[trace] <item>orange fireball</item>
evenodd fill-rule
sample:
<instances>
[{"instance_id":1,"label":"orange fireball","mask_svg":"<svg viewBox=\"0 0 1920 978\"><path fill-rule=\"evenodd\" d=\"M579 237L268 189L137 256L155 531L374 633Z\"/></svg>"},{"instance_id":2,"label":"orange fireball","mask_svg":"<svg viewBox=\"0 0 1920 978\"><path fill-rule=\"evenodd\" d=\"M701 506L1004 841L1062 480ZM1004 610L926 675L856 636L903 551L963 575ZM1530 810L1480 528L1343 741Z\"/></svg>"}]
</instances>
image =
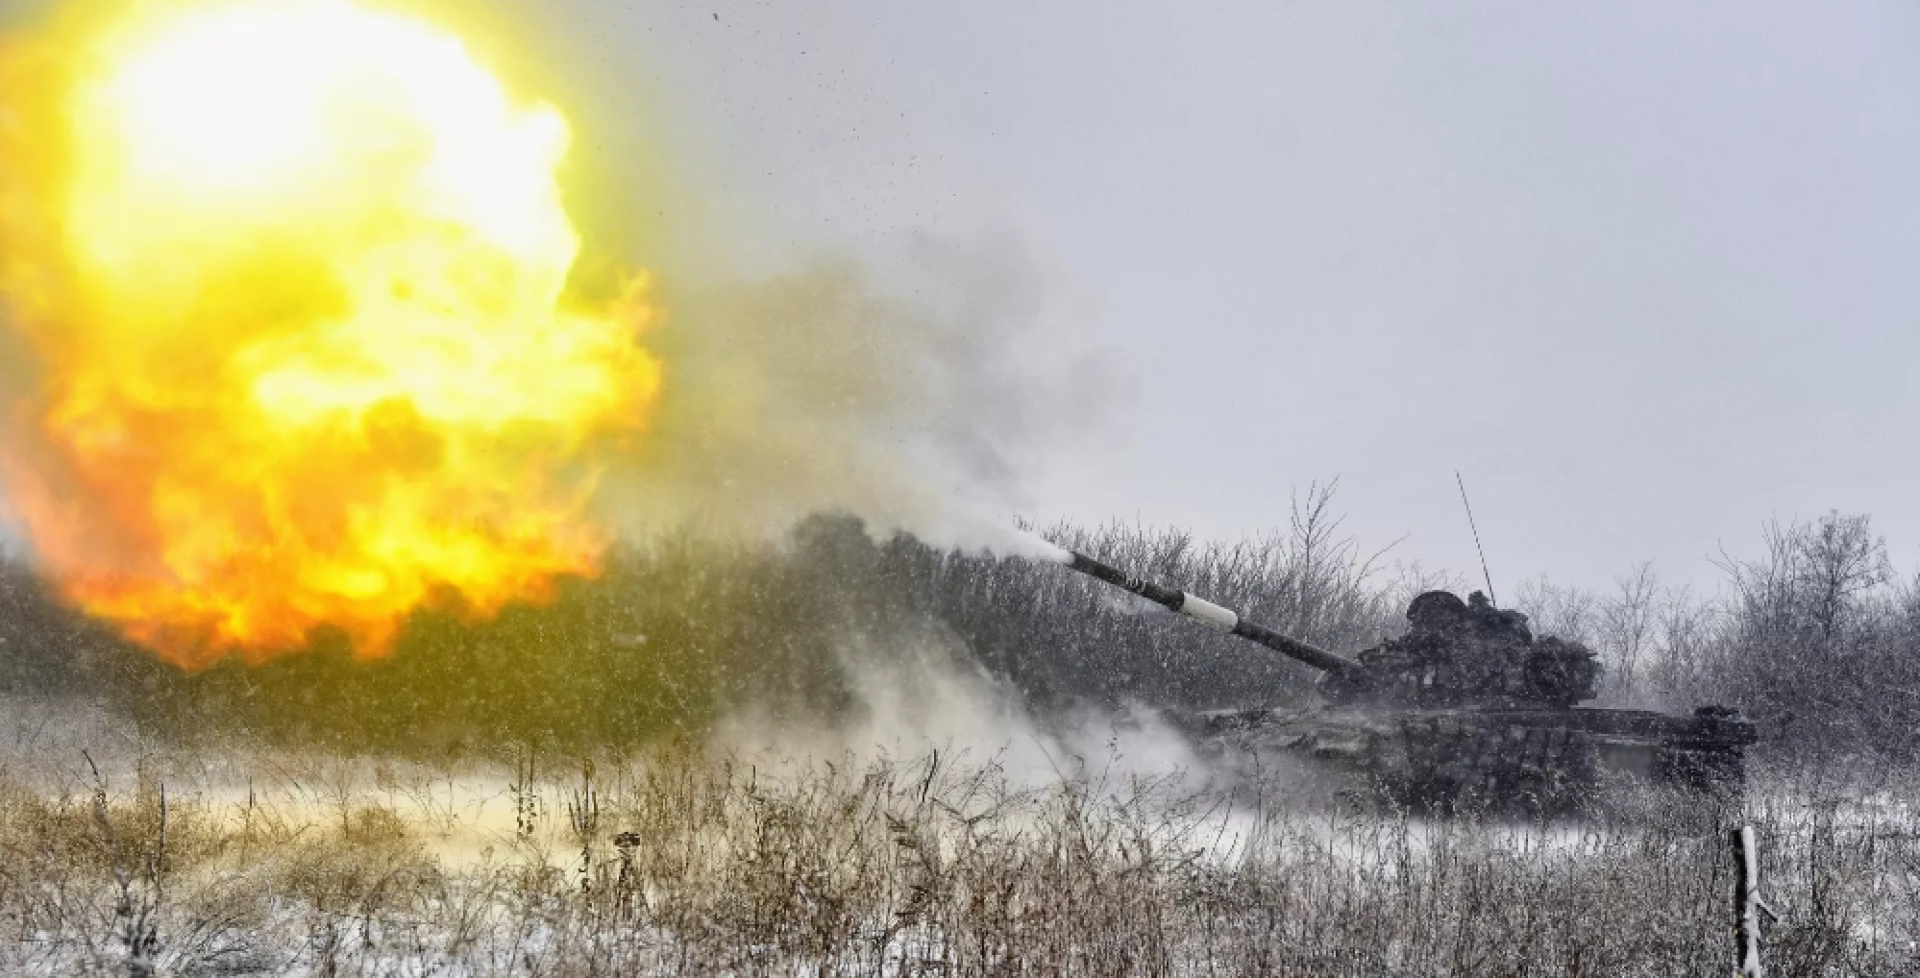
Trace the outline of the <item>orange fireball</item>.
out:
<instances>
[{"instance_id":1,"label":"orange fireball","mask_svg":"<svg viewBox=\"0 0 1920 978\"><path fill-rule=\"evenodd\" d=\"M235 651L253 662L306 646L322 625L342 631L360 655L383 654L410 610L436 600L483 615L510 601L541 598L557 575L591 573L606 539L585 513L603 451L640 430L660 388L661 365L636 342L648 316L638 275L616 299L589 305L570 298L567 281L580 246L555 178L570 132L556 108L515 98L455 37L418 18L335 0L242 0L135 6L118 17L0 49L0 292L9 329L34 365L30 376L6 376L15 396L2 461L7 497L42 563L70 599L176 663L197 668Z\"/></svg>"}]
</instances>

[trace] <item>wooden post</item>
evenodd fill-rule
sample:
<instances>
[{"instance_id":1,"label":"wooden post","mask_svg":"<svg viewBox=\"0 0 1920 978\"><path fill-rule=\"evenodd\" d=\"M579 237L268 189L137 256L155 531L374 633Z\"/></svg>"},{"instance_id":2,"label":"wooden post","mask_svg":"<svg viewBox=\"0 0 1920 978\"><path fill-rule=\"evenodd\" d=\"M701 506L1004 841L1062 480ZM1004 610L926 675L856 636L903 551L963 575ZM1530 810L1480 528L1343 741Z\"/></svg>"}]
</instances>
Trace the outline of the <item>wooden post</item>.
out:
<instances>
[{"instance_id":1,"label":"wooden post","mask_svg":"<svg viewBox=\"0 0 1920 978\"><path fill-rule=\"evenodd\" d=\"M1760 911L1759 872L1755 835L1751 826L1742 826L1732 831L1731 838L1735 861L1734 911L1738 978L1764 978L1760 954L1759 915Z\"/></svg>"}]
</instances>

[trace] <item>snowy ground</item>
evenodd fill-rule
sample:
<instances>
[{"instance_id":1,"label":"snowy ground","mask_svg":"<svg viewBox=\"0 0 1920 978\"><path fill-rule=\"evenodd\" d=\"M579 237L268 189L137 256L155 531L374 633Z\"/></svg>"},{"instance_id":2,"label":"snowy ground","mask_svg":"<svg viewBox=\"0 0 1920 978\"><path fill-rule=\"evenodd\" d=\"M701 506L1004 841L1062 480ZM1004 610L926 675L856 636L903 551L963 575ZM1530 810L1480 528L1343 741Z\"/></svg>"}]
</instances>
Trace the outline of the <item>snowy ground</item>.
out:
<instances>
[{"instance_id":1,"label":"snowy ground","mask_svg":"<svg viewBox=\"0 0 1920 978\"><path fill-rule=\"evenodd\" d=\"M1284 783L1226 792L1159 753L1137 763L1119 749L1048 743L1036 755L948 742L815 751L821 741L684 745L590 759L530 755L513 747L433 763L248 747L172 750L79 710L37 716L30 704L12 704L10 747L0 755L0 973L447 975L675 973L1514 975L1708 974L1726 968L1729 865L1721 838L1681 812L1651 807L1628 819L1547 825L1422 821L1303 803ZM1767 950L1778 973L1893 975L1920 973L1920 850L1909 792L1771 776L1744 813L1762 832L1768 901L1779 914Z\"/></svg>"}]
</instances>

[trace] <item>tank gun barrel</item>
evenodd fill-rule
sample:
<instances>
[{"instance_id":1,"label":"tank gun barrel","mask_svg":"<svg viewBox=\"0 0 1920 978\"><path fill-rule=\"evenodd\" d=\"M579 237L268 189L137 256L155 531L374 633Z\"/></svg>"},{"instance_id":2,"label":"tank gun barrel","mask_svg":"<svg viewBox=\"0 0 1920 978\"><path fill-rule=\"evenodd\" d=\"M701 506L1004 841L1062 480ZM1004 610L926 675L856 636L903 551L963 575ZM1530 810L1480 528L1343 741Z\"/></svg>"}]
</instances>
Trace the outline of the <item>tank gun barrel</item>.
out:
<instances>
[{"instance_id":1,"label":"tank gun barrel","mask_svg":"<svg viewBox=\"0 0 1920 978\"><path fill-rule=\"evenodd\" d=\"M1175 612L1183 614L1213 628L1254 642L1325 672L1342 673L1362 669L1358 662L1295 639L1242 617L1235 611L1180 590L1130 576L1116 568L1076 551L1067 550L1070 568L1137 595Z\"/></svg>"}]
</instances>

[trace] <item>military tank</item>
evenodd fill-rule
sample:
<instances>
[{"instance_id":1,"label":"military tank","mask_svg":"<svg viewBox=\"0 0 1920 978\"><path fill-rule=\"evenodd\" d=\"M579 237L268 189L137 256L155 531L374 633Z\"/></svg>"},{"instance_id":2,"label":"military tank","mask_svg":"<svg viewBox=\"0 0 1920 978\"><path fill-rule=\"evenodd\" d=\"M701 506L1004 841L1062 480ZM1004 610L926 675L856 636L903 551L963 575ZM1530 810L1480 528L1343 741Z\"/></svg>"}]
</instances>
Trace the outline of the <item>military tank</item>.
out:
<instances>
[{"instance_id":1,"label":"military tank","mask_svg":"<svg viewBox=\"0 0 1920 978\"><path fill-rule=\"evenodd\" d=\"M1722 800L1738 797L1744 782L1744 750L1757 739L1755 727L1730 709L1708 705L1685 717L1650 711L1579 706L1595 696L1602 668L1593 651L1576 642L1532 635L1526 614L1498 607L1477 591L1464 600L1448 591L1427 591L1410 602L1407 633L1347 657L1294 639L1193 594L1136 578L1079 552L1066 551L1070 568L1317 669L1320 703L1300 709L1260 708L1202 713L1178 718L1197 737L1222 750L1269 758L1289 758L1418 810L1507 809L1554 811L1582 807L1616 783L1663 786Z\"/></svg>"}]
</instances>

